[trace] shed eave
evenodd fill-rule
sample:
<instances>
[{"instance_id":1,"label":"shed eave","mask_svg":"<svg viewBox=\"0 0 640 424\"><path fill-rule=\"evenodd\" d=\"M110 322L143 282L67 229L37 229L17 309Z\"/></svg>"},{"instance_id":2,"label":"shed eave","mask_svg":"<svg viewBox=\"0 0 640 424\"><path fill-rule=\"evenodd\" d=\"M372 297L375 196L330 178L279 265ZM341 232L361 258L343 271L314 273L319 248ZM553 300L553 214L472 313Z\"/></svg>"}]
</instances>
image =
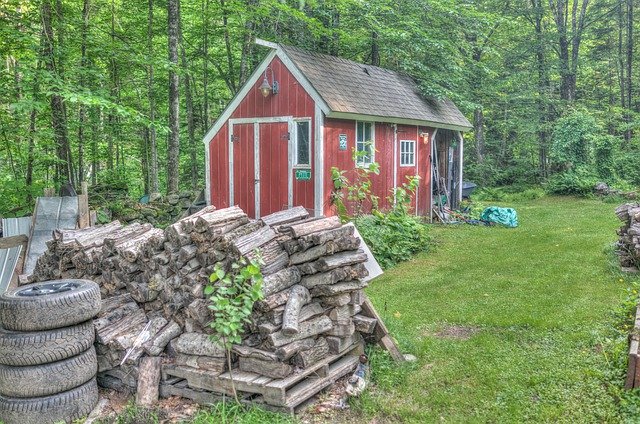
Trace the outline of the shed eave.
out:
<instances>
[{"instance_id":1,"label":"shed eave","mask_svg":"<svg viewBox=\"0 0 640 424\"><path fill-rule=\"evenodd\" d=\"M347 112L340 112L332 111L327 114L327 118L343 119L367 121L399 124L416 125L429 127L446 129L465 132L471 130L472 126L466 126L416 119L394 117L370 115Z\"/></svg>"}]
</instances>

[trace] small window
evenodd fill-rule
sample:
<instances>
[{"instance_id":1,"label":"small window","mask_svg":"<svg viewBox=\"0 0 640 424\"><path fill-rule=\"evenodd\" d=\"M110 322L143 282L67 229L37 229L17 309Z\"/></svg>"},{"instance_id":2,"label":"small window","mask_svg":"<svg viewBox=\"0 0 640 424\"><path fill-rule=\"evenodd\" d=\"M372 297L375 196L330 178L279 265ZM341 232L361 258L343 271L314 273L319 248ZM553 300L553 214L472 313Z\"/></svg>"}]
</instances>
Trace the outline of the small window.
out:
<instances>
[{"instance_id":1,"label":"small window","mask_svg":"<svg viewBox=\"0 0 640 424\"><path fill-rule=\"evenodd\" d=\"M356 159L356 164L359 166L367 166L374 162L374 145L373 124L370 122L360 122L356 122L356 151L358 155Z\"/></svg>"},{"instance_id":2,"label":"small window","mask_svg":"<svg viewBox=\"0 0 640 424\"><path fill-rule=\"evenodd\" d=\"M295 166L310 166L310 121L307 120L303 121L296 121L296 129Z\"/></svg>"},{"instance_id":3,"label":"small window","mask_svg":"<svg viewBox=\"0 0 640 424\"><path fill-rule=\"evenodd\" d=\"M415 166L415 141L411 140L401 140L400 149L400 166Z\"/></svg>"}]
</instances>

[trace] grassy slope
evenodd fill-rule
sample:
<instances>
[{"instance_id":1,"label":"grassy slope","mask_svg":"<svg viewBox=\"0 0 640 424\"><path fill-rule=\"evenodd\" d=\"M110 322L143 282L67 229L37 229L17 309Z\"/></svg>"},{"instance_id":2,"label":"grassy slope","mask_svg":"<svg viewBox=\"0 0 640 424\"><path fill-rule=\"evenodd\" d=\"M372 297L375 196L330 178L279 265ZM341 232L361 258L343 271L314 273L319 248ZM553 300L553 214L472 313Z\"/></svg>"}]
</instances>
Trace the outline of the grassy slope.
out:
<instances>
[{"instance_id":1,"label":"grassy slope","mask_svg":"<svg viewBox=\"0 0 640 424\"><path fill-rule=\"evenodd\" d=\"M623 295L622 286L608 265L605 246L613 242L618 224L613 213L614 206L596 201L552 197L516 204L521 226L515 229L464 226L435 228L433 232L439 244L434 250L387 272L371 284L368 293L403 346L418 356L418 363L411 369L381 371L377 390L355 404L368 415L414 422L519 422L526 421L618 422L616 408L603 383L604 355L597 352L608 312L617 305ZM448 323L476 327L480 330L467 340L441 338L433 334Z\"/></svg>"}]
</instances>

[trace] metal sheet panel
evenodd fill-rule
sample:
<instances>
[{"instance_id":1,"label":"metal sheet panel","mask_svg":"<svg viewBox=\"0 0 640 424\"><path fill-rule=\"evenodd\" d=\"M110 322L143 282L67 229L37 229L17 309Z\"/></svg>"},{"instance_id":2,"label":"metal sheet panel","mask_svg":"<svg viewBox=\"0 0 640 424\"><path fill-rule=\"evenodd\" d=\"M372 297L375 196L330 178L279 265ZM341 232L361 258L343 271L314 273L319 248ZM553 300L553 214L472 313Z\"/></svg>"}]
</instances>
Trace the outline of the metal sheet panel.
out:
<instances>
[{"instance_id":1,"label":"metal sheet panel","mask_svg":"<svg viewBox=\"0 0 640 424\"><path fill-rule=\"evenodd\" d=\"M30 275L34 270L37 260L47 249L46 242L52 239L53 230L58 229L75 229L77 224L78 214L78 197L41 197L37 199L33 228L26 257L24 270L24 274Z\"/></svg>"},{"instance_id":2,"label":"metal sheet panel","mask_svg":"<svg viewBox=\"0 0 640 424\"><path fill-rule=\"evenodd\" d=\"M22 246L18 246L10 249L0 249L0 294L7 290L22 250ZM19 235L29 235L32 217L24 217L22 218L6 218L2 219L3 237L9 237Z\"/></svg>"}]
</instances>

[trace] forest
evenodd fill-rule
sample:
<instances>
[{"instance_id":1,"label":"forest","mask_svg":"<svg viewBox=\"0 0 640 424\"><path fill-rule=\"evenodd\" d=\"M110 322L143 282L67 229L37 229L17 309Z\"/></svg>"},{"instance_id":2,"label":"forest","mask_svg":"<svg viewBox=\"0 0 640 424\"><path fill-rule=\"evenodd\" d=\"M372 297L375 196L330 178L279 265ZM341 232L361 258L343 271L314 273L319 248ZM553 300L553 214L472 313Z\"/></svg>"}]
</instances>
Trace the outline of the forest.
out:
<instances>
[{"instance_id":1,"label":"forest","mask_svg":"<svg viewBox=\"0 0 640 424\"><path fill-rule=\"evenodd\" d=\"M465 177L485 187L545 185L551 192L568 193L583 191L599 180L625 190L640 185L639 103L636 94L640 81L639 61L635 60L638 41L633 0L368 0L150 0L139 2L116 0L1 0L0 13L0 216L16 216L28 212L45 187L58 187L68 182L77 188L84 180L91 186L123 190L133 197L155 192L170 193L204 187L204 153L202 137L267 52L254 43L255 37L401 71L415 79L426 96L451 98L473 123L475 129L465 135Z\"/></svg>"}]
</instances>

